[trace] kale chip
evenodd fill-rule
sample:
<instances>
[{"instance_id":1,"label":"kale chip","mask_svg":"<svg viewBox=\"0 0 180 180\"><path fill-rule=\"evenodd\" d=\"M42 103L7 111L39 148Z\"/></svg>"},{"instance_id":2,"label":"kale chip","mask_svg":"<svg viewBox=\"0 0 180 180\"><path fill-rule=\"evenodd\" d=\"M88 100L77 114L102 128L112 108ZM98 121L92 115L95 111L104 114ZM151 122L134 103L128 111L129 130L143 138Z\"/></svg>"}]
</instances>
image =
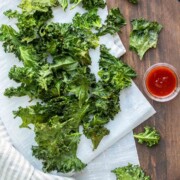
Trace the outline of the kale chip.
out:
<instances>
[{"instance_id":1,"label":"kale chip","mask_svg":"<svg viewBox=\"0 0 180 180\"><path fill-rule=\"evenodd\" d=\"M115 173L115 174L117 178L117 180L149 180L151 179L149 175L148 177L141 168L140 166L136 165L129 164L126 166L114 169L112 172Z\"/></svg>"},{"instance_id":2,"label":"kale chip","mask_svg":"<svg viewBox=\"0 0 180 180\"><path fill-rule=\"evenodd\" d=\"M106 20L105 19L105 24L103 25L102 26L99 30L97 34L100 36L110 33L108 34L115 34L115 33L120 31L121 28L125 25L126 25L126 21L124 17L120 11L119 8L114 8L110 10Z\"/></svg>"},{"instance_id":3,"label":"kale chip","mask_svg":"<svg viewBox=\"0 0 180 180\"><path fill-rule=\"evenodd\" d=\"M141 60L148 49L153 48L153 47L156 48L158 39L158 35L160 32L162 28L162 25L161 25L156 22L151 22L144 19L135 19L131 21L133 28L133 30L130 35L130 50L135 51L139 56Z\"/></svg>"},{"instance_id":4,"label":"kale chip","mask_svg":"<svg viewBox=\"0 0 180 180\"><path fill-rule=\"evenodd\" d=\"M137 141L141 144L147 143L145 144L149 147L151 147L158 144L160 140L160 135L155 128L149 127L148 126L144 127L144 129L145 131L141 133L137 134L134 134L134 137L139 140Z\"/></svg>"}]
</instances>

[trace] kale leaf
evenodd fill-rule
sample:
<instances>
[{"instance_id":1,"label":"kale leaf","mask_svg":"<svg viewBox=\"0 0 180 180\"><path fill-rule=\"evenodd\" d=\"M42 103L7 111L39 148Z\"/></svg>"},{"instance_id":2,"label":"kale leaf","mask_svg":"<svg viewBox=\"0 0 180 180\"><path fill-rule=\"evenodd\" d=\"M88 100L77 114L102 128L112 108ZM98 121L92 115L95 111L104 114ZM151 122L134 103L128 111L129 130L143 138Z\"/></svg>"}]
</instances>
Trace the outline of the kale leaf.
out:
<instances>
[{"instance_id":1,"label":"kale leaf","mask_svg":"<svg viewBox=\"0 0 180 180\"><path fill-rule=\"evenodd\" d=\"M102 26L100 17L97 14L98 9L96 8L93 9L88 12L81 15L82 14L78 13L74 16L73 21L73 25L76 27L89 29L93 28L97 29L101 27Z\"/></svg>"},{"instance_id":2,"label":"kale leaf","mask_svg":"<svg viewBox=\"0 0 180 180\"><path fill-rule=\"evenodd\" d=\"M0 41L4 42L3 43L3 45L5 52L12 53L14 53L18 58L20 55L20 53L18 48L20 44L20 41L18 36L19 36L18 32L15 30L10 26L6 25L2 25L0 28Z\"/></svg>"},{"instance_id":3,"label":"kale leaf","mask_svg":"<svg viewBox=\"0 0 180 180\"><path fill-rule=\"evenodd\" d=\"M82 0L82 4L85 9L89 10L95 8L104 8L106 4L104 1L105 0Z\"/></svg>"},{"instance_id":4,"label":"kale leaf","mask_svg":"<svg viewBox=\"0 0 180 180\"><path fill-rule=\"evenodd\" d=\"M71 8L71 10L75 8L77 6L83 1L81 0L70 0L70 3L73 4L74 4Z\"/></svg>"},{"instance_id":5,"label":"kale leaf","mask_svg":"<svg viewBox=\"0 0 180 180\"><path fill-rule=\"evenodd\" d=\"M139 140L137 141L141 144L147 143L145 144L149 147L151 147L159 143L160 139L160 136L156 129L151 127L146 126L145 128L144 126L145 131L143 132L138 134L134 134L134 137Z\"/></svg>"},{"instance_id":6,"label":"kale leaf","mask_svg":"<svg viewBox=\"0 0 180 180\"><path fill-rule=\"evenodd\" d=\"M64 7L65 5L65 3L60 0L42 0L44 1L40 0L22 0L19 6L24 12L30 13L34 13L35 11L44 12L48 12L49 10L49 8L58 6L60 2L60 4Z\"/></svg>"},{"instance_id":7,"label":"kale leaf","mask_svg":"<svg viewBox=\"0 0 180 180\"><path fill-rule=\"evenodd\" d=\"M95 150L104 136L109 134L109 130L103 126L108 122L118 113L120 109L119 102L119 94L121 90L131 85L131 78L132 78L136 77L136 73L129 67L118 59L113 56L110 54L108 49L103 45L101 45L100 48L100 60L99 62L100 70L98 73L101 79L96 85L94 89L92 91L92 95L93 95L91 99L92 101L91 105L93 105L93 115L94 115L91 121L84 123L83 128L84 126L84 133L87 137L87 138L91 139L93 143L94 148Z\"/></svg>"},{"instance_id":8,"label":"kale leaf","mask_svg":"<svg viewBox=\"0 0 180 180\"><path fill-rule=\"evenodd\" d=\"M136 75L135 71L121 61L110 54L105 46L101 46L101 58L99 63L100 67L100 72L99 70L98 74L105 83L109 83L114 89L121 90L131 85L131 79L135 77L136 77Z\"/></svg>"},{"instance_id":9,"label":"kale leaf","mask_svg":"<svg viewBox=\"0 0 180 180\"><path fill-rule=\"evenodd\" d=\"M126 166L114 169L112 172L115 173L115 174L117 178L117 180L149 180L151 179L149 175L148 177L141 168L140 166L136 165L129 164Z\"/></svg>"},{"instance_id":10,"label":"kale leaf","mask_svg":"<svg viewBox=\"0 0 180 180\"><path fill-rule=\"evenodd\" d=\"M139 56L141 60L148 49L153 48L153 47L156 48L158 39L158 35L160 32L162 28L162 25L161 25L156 22L151 22L144 19L135 19L131 21L133 28L133 30L130 35L130 50L135 51Z\"/></svg>"},{"instance_id":11,"label":"kale leaf","mask_svg":"<svg viewBox=\"0 0 180 180\"><path fill-rule=\"evenodd\" d=\"M61 5L64 10L68 7L68 0L58 0L59 4Z\"/></svg>"},{"instance_id":12,"label":"kale leaf","mask_svg":"<svg viewBox=\"0 0 180 180\"><path fill-rule=\"evenodd\" d=\"M75 8L78 4L82 3L83 8L85 8L87 10L91 10L95 8L104 8L106 6L106 2L105 4L104 0L70 0L70 3L73 4L74 3L75 4L71 9Z\"/></svg>"},{"instance_id":13,"label":"kale leaf","mask_svg":"<svg viewBox=\"0 0 180 180\"><path fill-rule=\"evenodd\" d=\"M36 136L35 139L38 144L38 146L32 146L33 154L37 159L42 159L43 164L45 172L49 172L54 170L65 173L74 170L74 171L78 171L82 169L86 166L81 160L77 158L76 154L77 150L77 147L79 143L81 134L78 132L77 121L75 118L70 119L65 122L60 122L60 118L57 116L53 116L47 123L37 124L35 127L35 132ZM83 107L82 110L84 110Z\"/></svg>"},{"instance_id":14,"label":"kale leaf","mask_svg":"<svg viewBox=\"0 0 180 180\"><path fill-rule=\"evenodd\" d=\"M30 14L26 12L20 13L17 11L15 11L9 10L3 13L9 18L15 18L18 20L17 24L16 24L19 30L19 37L21 37L21 42L26 42L28 43L36 39L38 35L38 32L41 26L48 20L52 18L53 17L52 10L49 8L47 12L45 12L37 11L32 14Z\"/></svg>"},{"instance_id":15,"label":"kale leaf","mask_svg":"<svg viewBox=\"0 0 180 180\"><path fill-rule=\"evenodd\" d=\"M100 36L104 35L108 33L111 34L115 34L115 33L120 31L121 28L125 25L126 25L126 21L124 17L120 11L119 8L115 8L110 10L106 20L105 19L105 24L103 25L102 26L99 30L97 34Z\"/></svg>"}]
</instances>

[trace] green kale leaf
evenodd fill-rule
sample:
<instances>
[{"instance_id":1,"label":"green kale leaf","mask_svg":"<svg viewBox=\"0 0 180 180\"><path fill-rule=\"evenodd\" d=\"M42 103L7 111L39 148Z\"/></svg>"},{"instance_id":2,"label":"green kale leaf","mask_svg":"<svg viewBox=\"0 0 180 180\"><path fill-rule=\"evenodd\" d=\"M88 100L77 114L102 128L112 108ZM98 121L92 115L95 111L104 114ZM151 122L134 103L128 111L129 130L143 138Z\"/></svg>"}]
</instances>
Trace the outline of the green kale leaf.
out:
<instances>
[{"instance_id":1,"label":"green kale leaf","mask_svg":"<svg viewBox=\"0 0 180 180\"><path fill-rule=\"evenodd\" d=\"M88 101L90 93L90 87L91 83L89 78L84 74L85 75L81 74L78 74L74 76L68 86L69 90L69 92L73 94L78 98L79 102L79 107L81 108L86 101Z\"/></svg>"},{"instance_id":2,"label":"green kale leaf","mask_svg":"<svg viewBox=\"0 0 180 180\"><path fill-rule=\"evenodd\" d=\"M41 28L39 33L40 37L43 42L43 47L41 42L41 48L39 51L43 50L44 53L44 51L48 52L47 51L52 55L57 57L58 53L63 53L70 56L75 57L82 63L80 64L91 64L91 62L89 54L89 49L91 48L95 49L99 44L99 38L90 30L85 27L84 28L80 28L73 24L65 24L49 23L42 27ZM36 48L40 48L39 46Z\"/></svg>"},{"instance_id":3,"label":"green kale leaf","mask_svg":"<svg viewBox=\"0 0 180 180\"><path fill-rule=\"evenodd\" d=\"M99 62L100 70L98 73L101 79L95 86L92 90L92 95L90 99L92 102L91 104L93 108L91 108L91 113L95 115L94 116L91 121L87 122L85 122L83 126L84 128L84 134L85 134L87 138L91 139L95 150L98 146L103 137L109 134L109 130L103 126L106 124L118 113L120 109L119 102L119 94L121 90L131 85L131 78L132 78L136 77L136 73L129 67L123 63L118 59L111 55L108 50L104 45L101 45L100 50L101 53Z\"/></svg>"},{"instance_id":4,"label":"green kale leaf","mask_svg":"<svg viewBox=\"0 0 180 180\"><path fill-rule=\"evenodd\" d=\"M99 64L100 68L100 70L98 73L98 74L105 83L109 83L115 89L119 90L119 91L131 85L131 79L135 77L136 77L136 75L135 71L121 61L110 54L105 46L101 45L101 56Z\"/></svg>"},{"instance_id":5,"label":"green kale leaf","mask_svg":"<svg viewBox=\"0 0 180 180\"><path fill-rule=\"evenodd\" d=\"M15 88L13 87L7 88L4 93L5 96L9 97L9 98L14 96L16 97L20 97L28 95L30 98L34 98L37 97L36 92L36 87L28 86L24 85L26 84L21 84L21 86Z\"/></svg>"},{"instance_id":6,"label":"green kale leaf","mask_svg":"<svg viewBox=\"0 0 180 180\"><path fill-rule=\"evenodd\" d=\"M79 171L83 169L86 165L79 160L76 155L77 149L80 139L81 134L79 132L79 127L80 123L88 111L89 105L85 104L83 107L79 108L74 100L71 99L70 102L65 99L59 99L58 101L52 102L52 101L46 104L41 104L37 103L36 105L24 108L20 107L18 111L14 111L15 116L18 116L22 118L22 123L21 127L29 127L30 124L34 124L34 128L36 136L35 139L38 145L32 147L33 155L37 158L42 160L44 169L45 172L49 172L55 170L59 171L64 173L72 171ZM68 107L72 108L68 111ZM67 108L66 103L69 105Z\"/></svg>"},{"instance_id":7,"label":"green kale leaf","mask_svg":"<svg viewBox=\"0 0 180 180\"><path fill-rule=\"evenodd\" d=\"M101 36L109 33L110 34L115 34L115 33L120 31L121 28L125 25L126 25L126 22L124 17L120 11L119 8L115 8L110 10L106 20L105 22L99 30L97 34L97 35Z\"/></svg>"},{"instance_id":8,"label":"green kale leaf","mask_svg":"<svg viewBox=\"0 0 180 180\"><path fill-rule=\"evenodd\" d=\"M93 9L88 12L81 15L82 14L78 13L74 16L73 21L73 25L76 27L89 29L94 28L99 28L103 25L101 23L101 19L97 14L97 10L99 10L95 8Z\"/></svg>"},{"instance_id":9,"label":"green kale leaf","mask_svg":"<svg viewBox=\"0 0 180 180\"><path fill-rule=\"evenodd\" d=\"M105 4L104 0L82 0L83 9L84 8L88 10L90 10L94 8L104 8L106 6L106 2Z\"/></svg>"},{"instance_id":10,"label":"green kale leaf","mask_svg":"<svg viewBox=\"0 0 180 180\"><path fill-rule=\"evenodd\" d=\"M18 22L16 24L19 30L19 37L21 37L21 42L26 42L28 43L36 39L38 35L38 32L42 25L48 20L52 18L53 16L51 8L50 10L49 8L47 12L45 12L37 11L32 14L30 14L26 12L20 13L17 11L15 11L9 10L3 13L9 18L16 18Z\"/></svg>"},{"instance_id":11,"label":"green kale leaf","mask_svg":"<svg viewBox=\"0 0 180 180\"><path fill-rule=\"evenodd\" d=\"M3 45L5 52L12 53L13 53L18 57L20 53L18 48L20 44L19 35L17 31L15 30L10 26L6 25L2 25L0 28L0 41L4 42L3 43Z\"/></svg>"},{"instance_id":12,"label":"green kale leaf","mask_svg":"<svg viewBox=\"0 0 180 180\"><path fill-rule=\"evenodd\" d=\"M95 8L104 8L106 6L106 2L105 4L104 0L70 0L71 5L72 4L76 4L70 9L74 9L78 4L82 3L83 8L85 8L87 10L91 10Z\"/></svg>"},{"instance_id":13,"label":"green kale leaf","mask_svg":"<svg viewBox=\"0 0 180 180\"><path fill-rule=\"evenodd\" d=\"M43 169L45 172L49 172L55 170L59 172L63 172L64 173L72 171L79 171L83 169L86 165L79 159L78 159L76 155L77 149L80 139L81 134L78 131L77 127L73 127L74 123L74 119L71 119L65 122L60 123L59 120L59 116L55 116L50 119L48 123L44 123L38 124L35 127L35 133L36 135L35 139L38 144L38 146L32 146L33 154L36 158L41 159L44 167Z\"/></svg>"},{"instance_id":14,"label":"green kale leaf","mask_svg":"<svg viewBox=\"0 0 180 180\"><path fill-rule=\"evenodd\" d=\"M36 71L34 71L34 69L30 67L31 68L25 67L18 67L14 65L10 70L9 73L9 77L12 81L13 80L18 83L31 84L37 76Z\"/></svg>"},{"instance_id":15,"label":"green kale leaf","mask_svg":"<svg viewBox=\"0 0 180 180\"><path fill-rule=\"evenodd\" d=\"M37 105L27 107L25 108L19 107L18 111L14 111L13 114L14 112L15 117L21 117L22 121L22 123L20 127L22 128L23 127L30 128L29 125L32 124L43 123L44 121L46 122L49 116L49 115L46 110L46 108L39 103L35 104Z\"/></svg>"},{"instance_id":16,"label":"green kale leaf","mask_svg":"<svg viewBox=\"0 0 180 180\"><path fill-rule=\"evenodd\" d=\"M156 129L151 127L147 127L149 126L145 127L144 126L145 131L141 133L137 134L134 134L134 136L137 140L138 138L138 142L141 144L145 144L144 143L149 147L151 147L158 144L160 140L160 136Z\"/></svg>"},{"instance_id":17,"label":"green kale leaf","mask_svg":"<svg viewBox=\"0 0 180 180\"><path fill-rule=\"evenodd\" d=\"M93 149L96 149L103 138L111 132L106 128L104 126L108 121L108 119L104 117L104 118L99 117L95 115L91 121L87 123L84 123L83 128L84 126L84 131L83 131L87 138L91 139L93 144Z\"/></svg>"},{"instance_id":18,"label":"green kale leaf","mask_svg":"<svg viewBox=\"0 0 180 180\"><path fill-rule=\"evenodd\" d=\"M60 0L43 0L44 1L40 0L22 0L19 6L24 12L30 13L34 13L36 11L44 12L48 12L49 8L51 7L55 7L59 5L59 1L60 1L61 5L64 7L66 7L65 2L61 2Z\"/></svg>"},{"instance_id":19,"label":"green kale leaf","mask_svg":"<svg viewBox=\"0 0 180 180\"><path fill-rule=\"evenodd\" d=\"M162 28L162 25L161 25L156 22L152 22L142 19L135 19L131 21L133 22L132 23L133 29L130 35L130 50L135 51L139 56L141 60L148 49L152 48L156 48L158 39L158 35L160 32Z\"/></svg>"},{"instance_id":20,"label":"green kale leaf","mask_svg":"<svg viewBox=\"0 0 180 180\"><path fill-rule=\"evenodd\" d=\"M68 7L68 0L58 0L59 4L61 5L64 10Z\"/></svg>"},{"instance_id":21,"label":"green kale leaf","mask_svg":"<svg viewBox=\"0 0 180 180\"><path fill-rule=\"evenodd\" d=\"M76 4L72 6L71 9L71 10L75 8L77 6L83 1L81 0L70 0L71 5L72 4Z\"/></svg>"},{"instance_id":22,"label":"green kale leaf","mask_svg":"<svg viewBox=\"0 0 180 180\"><path fill-rule=\"evenodd\" d=\"M114 118L115 115L120 111L119 98L119 90L117 90L112 86L108 86L108 82L107 84L102 81L99 81L93 89L92 91L92 95L91 99L93 103L92 104L94 108L93 110L94 114L98 114L103 120L104 116L106 120L107 117L109 120ZM114 108L111 108L112 107Z\"/></svg>"},{"instance_id":23,"label":"green kale leaf","mask_svg":"<svg viewBox=\"0 0 180 180\"><path fill-rule=\"evenodd\" d=\"M114 169L112 172L115 173L115 174L117 178L117 180L149 180L151 179L149 175L148 177L141 168L140 166L136 165L129 164L126 166Z\"/></svg>"},{"instance_id":24,"label":"green kale leaf","mask_svg":"<svg viewBox=\"0 0 180 180\"><path fill-rule=\"evenodd\" d=\"M19 52L19 59L22 60L23 63L25 67L28 67L37 68L38 64L39 66L38 62L40 61L41 57L39 56L38 55L36 51L33 47L24 46L20 46L19 48L18 46Z\"/></svg>"}]
</instances>

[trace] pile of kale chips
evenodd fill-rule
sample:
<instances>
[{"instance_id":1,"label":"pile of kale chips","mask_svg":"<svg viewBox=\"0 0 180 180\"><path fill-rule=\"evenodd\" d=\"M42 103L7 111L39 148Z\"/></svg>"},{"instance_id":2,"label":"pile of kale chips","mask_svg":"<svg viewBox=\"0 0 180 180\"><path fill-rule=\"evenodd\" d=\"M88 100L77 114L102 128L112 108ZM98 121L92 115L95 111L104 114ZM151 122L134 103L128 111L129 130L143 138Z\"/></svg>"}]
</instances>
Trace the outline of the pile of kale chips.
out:
<instances>
[{"instance_id":1,"label":"pile of kale chips","mask_svg":"<svg viewBox=\"0 0 180 180\"><path fill-rule=\"evenodd\" d=\"M82 169L86 166L81 160L77 158L76 154L81 135L78 127L83 126L83 132L87 138L91 139L94 149L96 149L103 137L110 133L108 129L104 126L120 111L119 98L119 94L121 90L131 85L131 79L136 76L135 72L129 67L110 54L107 48L103 45L100 46L99 74L100 80L96 82L95 75L91 73L89 66L92 62L89 53L89 49L94 49L99 46L99 37L108 33L113 34L117 32L125 24L125 20L118 8L110 10L107 20L102 24L96 8L105 6L104 1L90 1L86 0L78 1L71 1L71 3L77 3L81 2L88 11L84 14L76 14L71 23L66 23L60 24L49 21L53 16L52 8L59 5L65 9L67 6L66 1L48 0L42 2L41 0L22 0L20 6L20 11L15 11L9 10L4 13L8 18L13 18L17 19L17 31L8 25L2 25L0 29L0 41L2 41L5 52L10 53L14 53L18 59L22 62L23 66L20 67L14 66L9 70L9 78L18 83L19 87L11 87L7 89L4 94L9 97L14 97L29 96L31 100L38 99L41 101L35 105L26 107L21 107L16 111L13 112L16 117L20 117L22 120L21 128L29 128L30 123L34 125L35 137L38 146L32 146L33 155L43 161L43 170L49 172L54 170L65 173L72 171L78 171ZM48 60L51 56L52 62Z\"/></svg>"}]
</instances>

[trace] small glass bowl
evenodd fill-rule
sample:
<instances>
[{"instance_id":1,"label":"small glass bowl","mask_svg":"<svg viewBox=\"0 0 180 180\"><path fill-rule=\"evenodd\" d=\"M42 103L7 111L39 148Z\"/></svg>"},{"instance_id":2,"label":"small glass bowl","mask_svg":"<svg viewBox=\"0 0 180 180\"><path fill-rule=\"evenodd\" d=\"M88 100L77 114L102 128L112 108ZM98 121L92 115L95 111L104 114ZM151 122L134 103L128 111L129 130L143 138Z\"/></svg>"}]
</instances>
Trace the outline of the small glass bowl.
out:
<instances>
[{"instance_id":1,"label":"small glass bowl","mask_svg":"<svg viewBox=\"0 0 180 180\"><path fill-rule=\"evenodd\" d=\"M175 98L178 94L180 90L179 83L180 85L179 80L179 79L176 68L175 69L172 65L165 63L158 63L156 64L155 64L148 68L144 75L143 82L143 86L144 90L149 97L154 100L160 102L166 102L171 100ZM147 77L151 71L152 70L155 68L157 68L158 67L164 67L169 68L173 73L174 71L174 73L176 77L176 86L175 90L171 93L169 95L160 97L161 96L156 96L149 92L147 87L146 85L146 81Z\"/></svg>"}]
</instances>

